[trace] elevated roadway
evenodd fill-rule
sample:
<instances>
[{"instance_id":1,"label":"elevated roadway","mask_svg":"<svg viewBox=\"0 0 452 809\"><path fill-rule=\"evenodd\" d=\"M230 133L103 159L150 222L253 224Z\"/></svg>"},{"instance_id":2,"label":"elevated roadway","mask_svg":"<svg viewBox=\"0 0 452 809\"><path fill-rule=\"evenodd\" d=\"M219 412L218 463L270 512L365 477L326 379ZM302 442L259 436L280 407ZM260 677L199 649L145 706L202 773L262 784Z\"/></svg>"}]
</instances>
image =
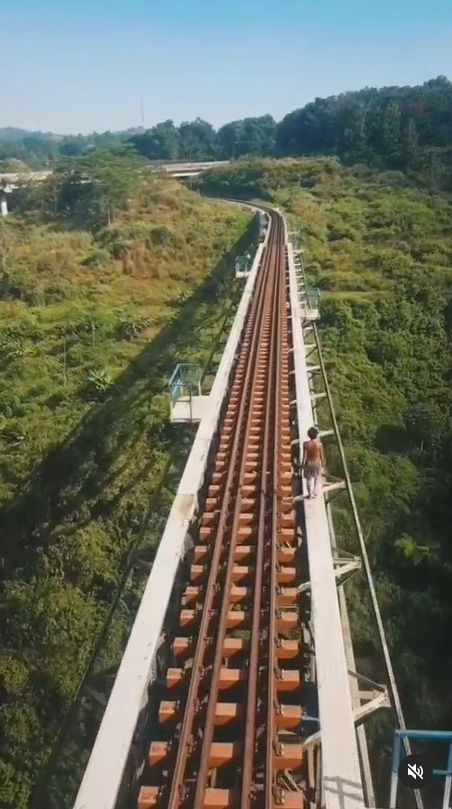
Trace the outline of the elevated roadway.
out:
<instances>
[{"instance_id":1,"label":"elevated roadway","mask_svg":"<svg viewBox=\"0 0 452 809\"><path fill-rule=\"evenodd\" d=\"M216 161L200 162L186 161L187 162L156 163L150 164L172 176L181 178L185 177L196 176L205 171L220 166L228 165L231 161ZM37 183L45 181L54 172L51 170L42 170L40 171L18 172L12 172L0 173L0 188L13 189L23 185Z\"/></svg>"},{"instance_id":2,"label":"elevated roadway","mask_svg":"<svg viewBox=\"0 0 452 809\"><path fill-rule=\"evenodd\" d=\"M229 165L231 161L226 160L224 161L210 161L170 163L161 165L160 167L169 174L174 177L179 178L197 176L205 171L223 166Z\"/></svg>"}]
</instances>

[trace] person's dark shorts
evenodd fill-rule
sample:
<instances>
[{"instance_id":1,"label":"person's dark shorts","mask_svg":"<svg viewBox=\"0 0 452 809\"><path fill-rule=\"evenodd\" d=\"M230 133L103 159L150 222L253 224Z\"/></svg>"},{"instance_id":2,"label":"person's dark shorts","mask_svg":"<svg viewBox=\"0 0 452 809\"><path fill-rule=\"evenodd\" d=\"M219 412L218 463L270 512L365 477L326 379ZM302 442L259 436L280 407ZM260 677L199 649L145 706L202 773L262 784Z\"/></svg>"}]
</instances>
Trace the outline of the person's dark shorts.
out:
<instances>
[{"instance_id":1,"label":"person's dark shorts","mask_svg":"<svg viewBox=\"0 0 452 809\"><path fill-rule=\"evenodd\" d=\"M307 479L317 478L321 472L321 462L307 462L304 467L304 477Z\"/></svg>"}]
</instances>

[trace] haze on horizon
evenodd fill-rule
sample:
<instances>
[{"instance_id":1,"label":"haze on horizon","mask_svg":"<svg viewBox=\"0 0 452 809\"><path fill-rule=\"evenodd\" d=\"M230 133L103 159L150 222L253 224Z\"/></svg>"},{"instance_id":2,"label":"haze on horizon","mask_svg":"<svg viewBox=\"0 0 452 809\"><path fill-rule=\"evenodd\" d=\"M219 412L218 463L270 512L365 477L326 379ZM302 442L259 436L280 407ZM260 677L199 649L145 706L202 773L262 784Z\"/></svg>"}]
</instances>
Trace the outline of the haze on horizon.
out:
<instances>
[{"instance_id":1,"label":"haze on horizon","mask_svg":"<svg viewBox=\"0 0 452 809\"><path fill-rule=\"evenodd\" d=\"M236 118L271 113L276 119L315 98L370 86L418 84L440 75L452 76L452 3L448 0L381 0L365 4L356 0L318 0L315 5L305 0L283 0L279 4L255 0L229 0L218 4L207 0L169 0L165 3L148 0L84 0L70 5L54 0L22 0L19 5L0 0L0 16L2 23L3 79L0 125L65 133L127 129L141 124L140 95L144 98L146 127L171 117L177 123L200 116L217 126Z\"/></svg>"}]
</instances>

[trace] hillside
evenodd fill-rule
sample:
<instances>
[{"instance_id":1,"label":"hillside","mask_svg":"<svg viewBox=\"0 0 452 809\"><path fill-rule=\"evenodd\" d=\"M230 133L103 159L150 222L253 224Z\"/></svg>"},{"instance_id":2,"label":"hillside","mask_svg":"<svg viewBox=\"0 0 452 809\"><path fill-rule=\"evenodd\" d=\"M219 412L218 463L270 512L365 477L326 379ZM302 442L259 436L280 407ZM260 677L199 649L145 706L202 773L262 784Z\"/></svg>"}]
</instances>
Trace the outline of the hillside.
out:
<instances>
[{"instance_id":1,"label":"hillside","mask_svg":"<svg viewBox=\"0 0 452 809\"><path fill-rule=\"evenodd\" d=\"M12 143L23 140L26 137L35 137L46 140L47 139L57 139L61 137L50 132L31 131L16 127L10 126L8 127L0 127L0 141L4 143Z\"/></svg>"},{"instance_id":2,"label":"hillside","mask_svg":"<svg viewBox=\"0 0 452 809\"><path fill-rule=\"evenodd\" d=\"M172 120L163 121L147 130L131 130L124 132L59 137L43 133L23 133L10 129L3 138L0 129L0 162L13 158L21 159L33 166L79 156L95 148L110 146L122 141L129 141L140 155L152 160L187 160L236 159L248 156L294 156L324 154L336 155L349 164L364 162L377 166L403 170L436 186L452 188L452 83L443 75L417 86L369 88L315 100L287 114L277 123L271 115L244 118L227 123L217 130L208 122L199 118L176 125Z\"/></svg>"},{"instance_id":3,"label":"hillside","mask_svg":"<svg viewBox=\"0 0 452 809\"><path fill-rule=\"evenodd\" d=\"M452 580L451 520L452 418L451 352L452 328L452 272L451 195L418 188L401 172L379 172L364 166L347 168L331 157L301 160L241 162L203 175L198 186L207 192L271 200L289 213L293 227L299 230L306 252L309 279L322 289L321 331L337 413L369 551L377 580L379 597L409 726L447 728L452 725L452 701L449 688L452 675L452 654L443 641L452 622L450 591ZM362 670L377 673L381 659L374 645L375 634L368 604L355 579L348 587L352 603L353 622ZM354 533L344 504L337 500L336 511L340 547L355 549L349 542ZM329 462L334 472L336 458L330 449Z\"/></svg>"},{"instance_id":4,"label":"hillside","mask_svg":"<svg viewBox=\"0 0 452 809\"><path fill-rule=\"evenodd\" d=\"M55 163L69 158L74 159L93 150L117 145L128 140L143 131L139 128L131 128L125 131L97 133L95 132L88 135L59 135L51 132L29 131L13 127L0 128L0 171L7 171L5 164L12 160L19 160L24 162L31 168L37 168Z\"/></svg>"},{"instance_id":5,"label":"hillside","mask_svg":"<svg viewBox=\"0 0 452 809\"><path fill-rule=\"evenodd\" d=\"M29 805L30 790L54 740L64 714L78 686L137 532L147 529L148 507L170 456L183 451L189 437L168 424L168 377L179 360L205 363L236 290L231 278L232 256L247 243L250 217L241 211L205 201L170 180L145 173L132 190L128 182L134 167L124 162L122 200L118 199L119 162L105 159L96 163L96 183L79 187L83 202L76 196L70 174L54 179L23 201L23 212L0 222L0 510L2 573L0 604L1 645L0 662L2 729L0 744L0 806L22 809ZM130 621L128 607L133 591L122 604L106 667L118 661ZM169 493L164 490L152 518L169 503ZM73 208L64 196L70 189Z\"/></svg>"},{"instance_id":6,"label":"hillside","mask_svg":"<svg viewBox=\"0 0 452 809\"><path fill-rule=\"evenodd\" d=\"M121 574L170 456L183 454L190 438L168 425L167 378L179 360L205 362L237 290L225 271L248 238L249 216L203 198L150 170L149 163L129 150L107 149L62 166L45 184L24 190L15 203L16 215L0 222L0 447L0 520L3 579L0 592L2 736L0 747L0 805L13 809L25 809L39 767L50 750L63 715L76 690ZM322 288L322 338L338 415L408 723L413 726L448 727L452 721L452 655L442 642L452 619L450 600L452 561L449 537L452 436L450 355L452 338L450 196L432 176L423 177L361 165L346 166L334 157L241 161L202 175L196 186L205 193L270 200L286 211L305 244L310 280ZM358 577L347 585L361 672L383 677L369 606ZM107 670L118 661L139 591L132 588L122 605L103 664ZM350 515L340 499L334 502L339 545L354 551ZM158 498L164 512L172 494L167 487ZM327 459L333 472L337 460L331 447ZM158 539L158 522L146 536ZM74 759L68 758L68 768L74 776Z\"/></svg>"}]
</instances>

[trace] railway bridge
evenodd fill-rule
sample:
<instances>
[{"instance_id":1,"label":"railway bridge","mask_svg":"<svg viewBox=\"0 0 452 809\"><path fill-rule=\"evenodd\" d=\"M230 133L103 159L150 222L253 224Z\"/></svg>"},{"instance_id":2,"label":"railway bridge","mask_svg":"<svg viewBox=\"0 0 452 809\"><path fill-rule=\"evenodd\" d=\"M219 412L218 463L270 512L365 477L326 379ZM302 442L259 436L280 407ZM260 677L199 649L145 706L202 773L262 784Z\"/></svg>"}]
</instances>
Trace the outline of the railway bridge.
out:
<instances>
[{"instance_id":1,"label":"railway bridge","mask_svg":"<svg viewBox=\"0 0 452 809\"><path fill-rule=\"evenodd\" d=\"M153 564L73 809L305 809L357 809L377 805L364 721L377 710L385 709L398 732L397 753L410 748L329 388L316 323L319 313L307 283L302 251L278 210L266 209L268 227L248 272L237 312L210 393L197 403L197 431ZM362 677L356 667L344 588L347 578L358 571L366 577L386 669L384 685ZM318 422L325 442L334 441L344 471L341 479L324 473L318 497L310 499L300 471L301 447L308 429ZM357 533L357 555L346 553L337 546L331 503L338 492L348 497ZM391 807L396 804L398 760L394 758ZM416 806L423 807L418 792L414 793ZM181 402L172 399L173 416Z\"/></svg>"}]
</instances>

